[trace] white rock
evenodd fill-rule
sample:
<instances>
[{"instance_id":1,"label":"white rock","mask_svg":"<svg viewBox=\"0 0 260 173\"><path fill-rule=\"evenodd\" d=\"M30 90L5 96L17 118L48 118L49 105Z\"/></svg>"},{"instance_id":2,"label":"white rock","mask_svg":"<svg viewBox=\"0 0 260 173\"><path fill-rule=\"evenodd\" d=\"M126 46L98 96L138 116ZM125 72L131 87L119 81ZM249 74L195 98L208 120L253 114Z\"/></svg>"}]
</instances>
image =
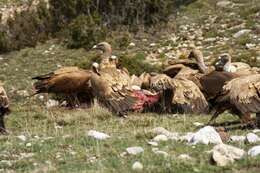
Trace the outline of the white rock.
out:
<instances>
[{"instance_id":1,"label":"white rock","mask_svg":"<svg viewBox=\"0 0 260 173\"><path fill-rule=\"evenodd\" d=\"M179 133L173 133L169 131L162 127L157 127L151 130L152 135L153 134L156 135L164 135L168 137L168 139L175 140L177 140L179 135L177 134Z\"/></svg>"},{"instance_id":2,"label":"white rock","mask_svg":"<svg viewBox=\"0 0 260 173\"><path fill-rule=\"evenodd\" d=\"M241 149L237 148L236 147L224 144L219 144L215 146L214 147L212 151L212 158L218 166L225 166L229 164L235 162L233 161L238 160L240 159L245 155L245 151Z\"/></svg>"},{"instance_id":3,"label":"white rock","mask_svg":"<svg viewBox=\"0 0 260 173\"><path fill-rule=\"evenodd\" d=\"M179 137L179 140L189 142L192 138L194 135L194 133L190 132L189 131L186 135Z\"/></svg>"},{"instance_id":4,"label":"white rock","mask_svg":"<svg viewBox=\"0 0 260 173\"><path fill-rule=\"evenodd\" d=\"M186 161L191 160L193 159L187 154L182 154L178 156L178 159Z\"/></svg>"},{"instance_id":5,"label":"white rock","mask_svg":"<svg viewBox=\"0 0 260 173\"><path fill-rule=\"evenodd\" d=\"M230 139L231 141L236 142L244 142L246 138L245 136L231 136Z\"/></svg>"},{"instance_id":6,"label":"white rock","mask_svg":"<svg viewBox=\"0 0 260 173\"><path fill-rule=\"evenodd\" d=\"M252 30L246 29L244 29L239 31L233 35L234 38L238 38L243 35L246 34L250 33Z\"/></svg>"},{"instance_id":7,"label":"white rock","mask_svg":"<svg viewBox=\"0 0 260 173\"><path fill-rule=\"evenodd\" d=\"M260 129L255 129L251 132L256 133L260 133Z\"/></svg>"},{"instance_id":8,"label":"white rock","mask_svg":"<svg viewBox=\"0 0 260 173\"><path fill-rule=\"evenodd\" d=\"M46 104L47 109L48 108L50 108L54 107L59 106L59 101L51 99L49 99Z\"/></svg>"},{"instance_id":9,"label":"white rock","mask_svg":"<svg viewBox=\"0 0 260 173\"><path fill-rule=\"evenodd\" d=\"M162 134L163 135L157 135L157 136L153 138L153 141L159 142L162 141L168 141L168 137Z\"/></svg>"},{"instance_id":10,"label":"white rock","mask_svg":"<svg viewBox=\"0 0 260 173\"><path fill-rule=\"evenodd\" d=\"M110 138L110 136L104 133L93 130L89 130L87 134L87 136L92 137L98 140L104 140L108 138Z\"/></svg>"},{"instance_id":11,"label":"white rock","mask_svg":"<svg viewBox=\"0 0 260 173\"><path fill-rule=\"evenodd\" d=\"M260 155L260 145L256 146L255 146L251 148L248 152L248 154L249 156L254 157Z\"/></svg>"},{"instance_id":12,"label":"white rock","mask_svg":"<svg viewBox=\"0 0 260 173\"><path fill-rule=\"evenodd\" d=\"M207 145L211 143L212 144L217 144L222 143L222 142L221 138L219 134L214 128L210 126L207 126L201 129L193 135L190 141L188 142L192 144L196 144L200 143L205 144Z\"/></svg>"},{"instance_id":13,"label":"white rock","mask_svg":"<svg viewBox=\"0 0 260 173\"><path fill-rule=\"evenodd\" d=\"M251 143L249 144L255 143L259 141L260 141L259 137L255 134L253 133L248 133L246 136L246 142Z\"/></svg>"},{"instance_id":14,"label":"white rock","mask_svg":"<svg viewBox=\"0 0 260 173\"><path fill-rule=\"evenodd\" d=\"M139 162L138 161L134 162L134 164L132 166L132 170L137 171L142 171L143 169L143 165Z\"/></svg>"},{"instance_id":15,"label":"white rock","mask_svg":"<svg viewBox=\"0 0 260 173\"><path fill-rule=\"evenodd\" d=\"M135 45L135 43L131 42L129 45L129 46L134 47Z\"/></svg>"},{"instance_id":16,"label":"white rock","mask_svg":"<svg viewBox=\"0 0 260 173\"><path fill-rule=\"evenodd\" d=\"M216 3L218 4L215 4L219 7L225 8L230 7L230 6L232 3L232 2L227 0L223 0Z\"/></svg>"},{"instance_id":17,"label":"white rock","mask_svg":"<svg viewBox=\"0 0 260 173\"><path fill-rule=\"evenodd\" d=\"M134 147L128 147L126 150L128 154L135 155L139 154L144 152L144 149L142 147L136 146Z\"/></svg>"},{"instance_id":18,"label":"white rock","mask_svg":"<svg viewBox=\"0 0 260 173\"><path fill-rule=\"evenodd\" d=\"M149 141L148 144L152 146L158 146L158 143L153 141Z\"/></svg>"},{"instance_id":19,"label":"white rock","mask_svg":"<svg viewBox=\"0 0 260 173\"><path fill-rule=\"evenodd\" d=\"M205 124L198 122L194 122L193 125L197 127L199 126L203 126Z\"/></svg>"},{"instance_id":20,"label":"white rock","mask_svg":"<svg viewBox=\"0 0 260 173\"><path fill-rule=\"evenodd\" d=\"M151 42L150 47L152 47L156 46L156 43L152 43Z\"/></svg>"},{"instance_id":21,"label":"white rock","mask_svg":"<svg viewBox=\"0 0 260 173\"><path fill-rule=\"evenodd\" d=\"M167 152L158 150L153 150L153 151L156 155L160 155L166 158L167 156L168 158L169 154Z\"/></svg>"},{"instance_id":22,"label":"white rock","mask_svg":"<svg viewBox=\"0 0 260 173\"><path fill-rule=\"evenodd\" d=\"M31 143L27 143L26 146L27 147L31 147L33 145Z\"/></svg>"},{"instance_id":23,"label":"white rock","mask_svg":"<svg viewBox=\"0 0 260 173\"><path fill-rule=\"evenodd\" d=\"M17 138L23 141L26 141L27 140L26 136L22 135L18 135L20 136L17 136Z\"/></svg>"}]
</instances>

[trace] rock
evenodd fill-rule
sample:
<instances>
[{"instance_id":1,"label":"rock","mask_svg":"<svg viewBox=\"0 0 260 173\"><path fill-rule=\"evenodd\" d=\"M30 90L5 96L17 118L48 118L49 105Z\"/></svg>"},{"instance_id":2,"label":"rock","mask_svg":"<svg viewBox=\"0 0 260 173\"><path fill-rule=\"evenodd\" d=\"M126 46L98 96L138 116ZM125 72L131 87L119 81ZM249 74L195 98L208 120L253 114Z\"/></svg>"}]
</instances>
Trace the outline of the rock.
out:
<instances>
[{"instance_id":1,"label":"rock","mask_svg":"<svg viewBox=\"0 0 260 173\"><path fill-rule=\"evenodd\" d=\"M245 136L231 136L230 139L232 142L244 142L246 138Z\"/></svg>"},{"instance_id":2,"label":"rock","mask_svg":"<svg viewBox=\"0 0 260 173\"><path fill-rule=\"evenodd\" d=\"M128 45L131 47L134 47L135 45L136 44L132 42Z\"/></svg>"},{"instance_id":3,"label":"rock","mask_svg":"<svg viewBox=\"0 0 260 173\"><path fill-rule=\"evenodd\" d=\"M143 165L139 162L138 161L134 162L134 164L132 166L132 170L137 171L142 171L143 169Z\"/></svg>"},{"instance_id":4,"label":"rock","mask_svg":"<svg viewBox=\"0 0 260 173\"><path fill-rule=\"evenodd\" d=\"M150 47L152 47L156 46L156 43L152 43L151 42Z\"/></svg>"},{"instance_id":5,"label":"rock","mask_svg":"<svg viewBox=\"0 0 260 173\"><path fill-rule=\"evenodd\" d=\"M202 126L205 124L198 122L194 122L193 125L197 127Z\"/></svg>"},{"instance_id":6,"label":"rock","mask_svg":"<svg viewBox=\"0 0 260 173\"><path fill-rule=\"evenodd\" d=\"M157 136L153 138L153 141L159 142L162 141L168 141L168 137L162 134L163 135L157 135Z\"/></svg>"},{"instance_id":7,"label":"rock","mask_svg":"<svg viewBox=\"0 0 260 173\"><path fill-rule=\"evenodd\" d=\"M149 141L148 144L152 146L158 146L158 143L153 141Z\"/></svg>"},{"instance_id":8,"label":"rock","mask_svg":"<svg viewBox=\"0 0 260 173\"><path fill-rule=\"evenodd\" d=\"M215 163L219 166L225 166L229 164L235 162L233 161L238 160L240 159L245 155L245 151L241 149L228 145L224 144L219 144L215 146L212 151L212 158Z\"/></svg>"},{"instance_id":9,"label":"rock","mask_svg":"<svg viewBox=\"0 0 260 173\"><path fill-rule=\"evenodd\" d=\"M230 7L231 4L232 6L232 2L227 0L224 0L217 2L216 6L217 4L217 6L222 8L226 8Z\"/></svg>"},{"instance_id":10,"label":"rock","mask_svg":"<svg viewBox=\"0 0 260 173\"><path fill-rule=\"evenodd\" d=\"M251 148L248 152L248 154L249 156L254 157L260 155L260 145L256 146L255 146Z\"/></svg>"},{"instance_id":11,"label":"rock","mask_svg":"<svg viewBox=\"0 0 260 173\"><path fill-rule=\"evenodd\" d=\"M159 149L155 149L151 150L157 155L160 155L166 158L167 156L168 158L169 154L167 152L158 150Z\"/></svg>"},{"instance_id":12,"label":"rock","mask_svg":"<svg viewBox=\"0 0 260 173\"><path fill-rule=\"evenodd\" d=\"M212 127L211 126L207 126L201 129L197 132L194 134L193 135L189 142L189 143L193 144L197 144L200 143L208 145L209 143L213 144L217 144L222 143L221 137L220 136L216 130Z\"/></svg>"},{"instance_id":13,"label":"rock","mask_svg":"<svg viewBox=\"0 0 260 173\"><path fill-rule=\"evenodd\" d=\"M188 132L187 134L180 137L179 138L180 141L185 141L189 142L193 136L195 134L191 132Z\"/></svg>"},{"instance_id":14,"label":"rock","mask_svg":"<svg viewBox=\"0 0 260 173\"><path fill-rule=\"evenodd\" d=\"M182 154L178 156L178 159L185 161L188 161L193 159L187 154Z\"/></svg>"},{"instance_id":15,"label":"rock","mask_svg":"<svg viewBox=\"0 0 260 173\"><path fill-rule=\"evenodd\" d=\"M33 145L31 143L27 143L26 146L27 147L31 147Z\"/></svg>"},{"instance_id":16,"label":"rock","mask_svg":"<svg viewBox=\"0 0 260 173\"><path fill-rule=\"evenodd\" d=\"M251 143L249 144L255 143L259 141L260 141L259 137L255 134L253 133L248 133L246 136L246 142Z\"/></svg>"},{"instance_id":17,"label":"rock","mask_svg":"<svg viewBox=\"0 0 260 173\"><path fill-rule=\"evenodd\" d=\"M46 104L47 109L48 108L50 108L54 107L59 106L59 101L51 99L49 99Z\"/></svg>"},{"instance_id":18,"label":"rock","mask_svg":"<svg viewBox=\"0 0 260 173\"><path fill-rule=\"evenodd\" d=\"M23 141L26 141L27 140L26 136L22 135L18 135L20 136L17 136L17 138Z\"/></svg>"},{"instance_id":19,"label":"rock","mask_svg":"<svg viewBox=\"0 0 260 173\"><path fill-rule=\"evenodd\" d=\"M87 136L92 137L98 140L104 140L108 138L110 138L110 136L104 133L93 130L89 130L87 134Z\"/></svg>"},{"instance_id":20,"label":"rock","mask_svg":"<svg viewBox=\"0 0 260 173\"><path fill-rule=\"evenodd\" d=\"M239 31L233 35L234 38L238 38L243 35L246 34L250 33L252 30L248 29L244 29Z\"/></svg>"},{"instance_id":21,"label":"rock","mask_svg":"<svg viewBox=\"0 0 260 173\"><path fill-rule=\"evenodd\" d=\"M260 133L260 129L255 129L251 132L256 133Z\"/></svg>"},{"instance_id":22,"label":"rock","mask_svg":"<svg viewBox=\"0 0 260 173\"><path fill-rule=\"evenodd\" d=\"M142 147L136 146L134 147L128 147L126 150L128 154L135 155L139 154L144 152L144 149Z\"/></svg>"},{"instance_id":23,"label":"rock","mask_svg":"<svg viewBox=\"0 0 260 173\"><path fill-rule=\"evenodd\" d=\"M157 127L153 129L150 131L153 135L159 136L157 135L165 135L168 139L173 140L178 140L179 133L178 135L178 133L174 133L170 132L164 128L162 127Z\"/></svg>"}]
</instances>

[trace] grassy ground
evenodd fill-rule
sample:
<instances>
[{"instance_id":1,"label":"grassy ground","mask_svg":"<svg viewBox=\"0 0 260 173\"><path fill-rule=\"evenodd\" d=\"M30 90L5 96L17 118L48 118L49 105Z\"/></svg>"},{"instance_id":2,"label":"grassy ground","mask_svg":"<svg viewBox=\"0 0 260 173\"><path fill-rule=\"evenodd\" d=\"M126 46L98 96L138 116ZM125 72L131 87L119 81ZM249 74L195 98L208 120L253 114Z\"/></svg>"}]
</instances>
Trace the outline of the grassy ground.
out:
<instances>
[{"instance_id":1,"label":"grassy ground","mask_svg":"<svg viewBox=\"0 0 260 173\"><path fill-rule=\"evenodd\" d=\"M118 118L98 106L90 109L69 110L62 108L46 109L45 103L37 97L29 99L25 97L31 93L32 83L31 77L49 72L65 65L88 64L93 53L87 52L83 49L69 50L62 45L53 40L44 44L40 44L34 48L28 48L0 56L0 80L5 82L5 87L11 100L12 113L6 119L7 127L11 134L7 136L0 136L0 172L105 172L132 172L131 167L135 161L140 161L144 166L143 172L206 172L235 172L239 173L254 172L260 172L260 158L251 158L247 157L229 166L221 168L210 164L210 155L206 151L211 150L213 146L197 145L193 147L188 145L184 142L175 142L171 141L160 143L158 148L169 153L169 157L165 158L154 154L151 146L146 143L153 137L147 131L160 126L172 131L182 133L197 131L194 122L206 123L210 117L199 115L160 115L151 113L143 114L131 113L127 119ZM180 15L186 16L193 22L204 25L204 18L212 14L219 17L217 21L205 34L205 39L221 34L218 27L222 22L237 25L236 21L246 21L247 28L252 29L254 34L258 31L254 29L256 19L247 13L256 13L250 8L250 3L256 4L252 8L259 9L259 3L252 1L239 0L247 6L232 10L236 13L241 13L241 18L232 18L231 22L224 21L230 17L228 8L220 14L217 8L211 8L213 1L198 1L184 9ZM237 41L232 38L224 45L219 45L202 51L217 53L229 51L232 47L234 56L238 51L244 57L256 55L257 50L247 50L244 45L246 38ZM86 136L87 131L92 129L108 133L112 137L105 141L96 141ZM145 150L143 154L135 156L120 156L128 146L142 146ZM138 45L131 51L125 51L131 55L136 51L149 52L148 48L150 43L149 38L145 45ZM180 154L188 154L194 159L191 161L182 161L177 158ZM228 133L232 135L244 135L250 132L249 130L236 130ZM238 119L228 114L224 114L217 121L234 120ZM234 143L230 144L247 150L255 145ZM176 26L189 23L190 21L178 18ZM238 30L227 30L226 37L231 37ZM168 44L168 40L160 40L152 37L161 44ZM18 138L21 134L27 137L25 142ZM258 39L248 38L254 43ZM210 46L210 44L202 42L203 46Z\"/></svg>"}]
</instances>

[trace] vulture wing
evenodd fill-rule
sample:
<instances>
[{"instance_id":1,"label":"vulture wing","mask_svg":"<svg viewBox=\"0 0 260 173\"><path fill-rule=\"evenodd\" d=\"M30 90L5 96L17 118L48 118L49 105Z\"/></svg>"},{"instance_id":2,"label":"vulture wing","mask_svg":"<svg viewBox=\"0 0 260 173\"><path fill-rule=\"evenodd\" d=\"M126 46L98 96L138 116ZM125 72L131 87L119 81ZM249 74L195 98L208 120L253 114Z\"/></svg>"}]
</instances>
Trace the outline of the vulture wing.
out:
<instances>
[{"instance_id":1,"label":"vulture wing","mask_svg":"<svg viewBox=\"0 0 260 173\"><path fill-rule=\"evenodd\" d=\"M100 103L114 113L118 114L119 115L123 115L128 111L132 109L135 105L137 100L136 99L132 94L125 86L124 84L120 83L118 83L113 76L110 75L114 73L101 73L100 75L93 73L93 75L91 75L91 86L95 95Z\"/></svg>"},{"instance_id":2,"label":"vulture wing","mask_svg":"<svg viewBox=\"0 0 260 173\"><path fill-rule=\"evenodd\" d=\"M158 91L167 90L172 92L172 94L170 94L166 95L171 97L171 102L174 110L175 109L180 112L189 113L204 113L206 112L208 108L208 104L204 96L196 84L189 80L184 78L177 78L173 79L165 75L161 74L154 77L151 77L151 85L152 89L154 89Z\"/></svg>"},{"instance_id":3,"label":"vulture wing","mask_svg":"<svg viewBox=\"0 0 260 173\"><path fill-rule=\"evenodd\" d=\"M5 91L3 87L0 85L0 115L5 115L3 114L9 113L9 100Z\"/></svg>"},{"instance_id":4,"label":"vulture wing","mask_svg":"<svg viewBox=\"0 0 260 173\"><path fill-rule=\"evenodd\" d=\"M238 110L239 109L241 112L245 113L249 112L254 113L260 112L260 74L255 74L253 75L245 76L234 79L227 83L223 88L224 88L223 95L222 97L217 100L219 100L228 98L232 104L234 104Z\"/></svg>"},{"instance_id":5,"label":"vulture wing","mask_svg":"<svg viewBox=\"0 0 260 173\"><path fill-rule=\"evenodd\" d=\"M37 80L39 80L33 84L36 90L35 94L42 93L67 93L65 94L83 92L90 89L89 81L91 76L92 72L80 69L77 67L65 67L57 70L48 74L39 76L32 78Z\"/></svg>"}]
</instances>

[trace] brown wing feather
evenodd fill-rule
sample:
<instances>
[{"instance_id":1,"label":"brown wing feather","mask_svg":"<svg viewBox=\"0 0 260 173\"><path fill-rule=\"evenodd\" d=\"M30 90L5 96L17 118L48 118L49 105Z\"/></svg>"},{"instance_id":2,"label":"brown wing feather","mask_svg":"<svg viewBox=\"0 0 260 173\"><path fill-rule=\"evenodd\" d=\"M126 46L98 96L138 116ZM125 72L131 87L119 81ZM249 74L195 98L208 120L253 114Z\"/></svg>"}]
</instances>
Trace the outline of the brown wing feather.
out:
<instances>
[{"instance_id":1,"label":"brown wing feather","mask_svg":"<svg viewBox=\"0 0 260 173\"><path fill-rule=\"evenodd\" d=\"M3 115L7 113L9 113L9 100L5 91L3 87L0 85L0 114Z\"/></svg>"},{"instance_id":2,"label":"brown wing feather","mask_svg":"<svg viewBox=\"0 0 260 173\"><path fill-rule=\"evenodd\" d=\"M33 78L39 80L33 84L36 90L36 93L76 93L84 91L85 89L89 89L90 85L89 84L91 73L90 71L82 70L76 67L64 67L46 75L44 75Z\"/></svg>"},{"instance_id":3,"label":"brown wing feather","mask_svg":"<svg viewBox=\"0 0 260 173\"><path fill-rule=\"evenodd\" d=\"M94 94L97 98L99 102L111 111L119 115L122 115L133 108L136 102L136 98L131 95L131 92L126 89L125 85L115 82L113 76L103 73L103 75L93 74L91 77L91 86L93 89Z\"/></svg>"},{"instance_id":4,"label":"brown wing feather","mask_svg":"<svg viewBox=\"0 0 260 173\"><path fill-rule=\"evenodd\" d=\"M235 105L237 109L241 111L243 113L252 112L250 113L255 113L260 112L260 74L255 74L257 75L252 75L241 77L234 79L227 83L224 87L224 95L218 100L223 99L229 99L231 103Z\"/></svg>"}]
</instances>

